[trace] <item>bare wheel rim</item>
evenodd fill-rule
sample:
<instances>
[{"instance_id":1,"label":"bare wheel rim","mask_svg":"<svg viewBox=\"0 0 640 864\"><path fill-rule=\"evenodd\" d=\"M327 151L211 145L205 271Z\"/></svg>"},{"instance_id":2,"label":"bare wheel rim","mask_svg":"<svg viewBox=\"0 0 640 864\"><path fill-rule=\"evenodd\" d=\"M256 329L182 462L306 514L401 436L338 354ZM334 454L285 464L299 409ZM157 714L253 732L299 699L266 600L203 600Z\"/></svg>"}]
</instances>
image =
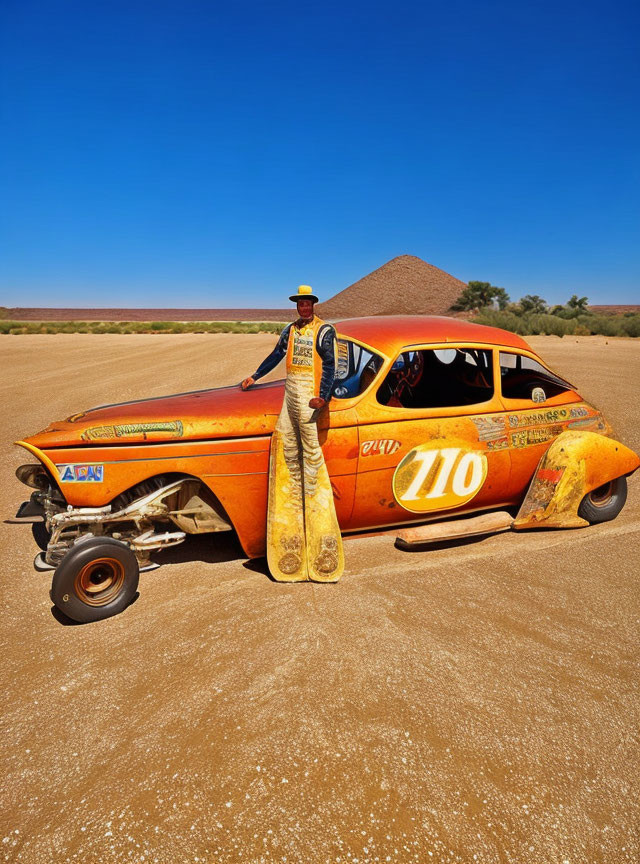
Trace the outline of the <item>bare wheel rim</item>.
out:
<instances>
[{"instance_id":1,"label":"bare wheel rim","mask_svg":"<svg viewBox=\"0 0 640 864\"><path fill-rule=\"evenodd\" d=\"M611 500L613 493L613 481L611 481L593 490L589 494L589 499L592 504L597 507L602 507L607 505Z\"/></svg>"},{"instance_id":2,"label":"bare wheel rim","mask_svg":"<svg viewBox=\"0 0 640 864\"><path fill-rule=\"evenodd\" d=\"M93 560L80 569L74 580L75 593L82 602L92 606L103 606L115 599L122 589L125 579L125 567L118 559L105 557Z\"/></svg>"}]
</instances>

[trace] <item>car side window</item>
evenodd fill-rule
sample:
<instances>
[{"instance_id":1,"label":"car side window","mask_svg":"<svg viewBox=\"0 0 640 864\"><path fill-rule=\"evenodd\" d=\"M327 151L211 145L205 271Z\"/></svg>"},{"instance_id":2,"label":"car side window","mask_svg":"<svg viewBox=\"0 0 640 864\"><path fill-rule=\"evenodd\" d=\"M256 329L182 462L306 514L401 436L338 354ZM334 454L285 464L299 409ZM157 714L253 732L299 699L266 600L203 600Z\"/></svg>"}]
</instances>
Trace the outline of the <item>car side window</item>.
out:
<instances>
[{"instance_id":1,"label":"car side window","mask_svg":"<svg viewBox=\"0 0 640 864\"><path fill-rule=\"evenodd\" d=\"M523 355L500 351L499 355L502 395L509 399L524 399L539 403L565 392L573 390L572 385L548 370L537 361Z\"/></svg>"},{"instance_id":2,"label":"car side window","mask_svg":"<svg viewBox=\"0 0 640 864\"><path fill-rule=\"evenodd\" d=\"M354 342L344 338L337 338L337 360L333 394L334 398L341 399L350 398L364 392L372 382L381 368L383 361L382 357Z\"/></svg>"},{"instance_id":3,"label":"car side window","mask_svg":"<svg viewBox=\"0 0 640 864\"><path fill-rule=\"evenodd\" d=\"M492 352L488 350L452 347L444 349L430 349L408 350L401 353L394 363L377 393L377 401L390 407L423 408L455 407L485 402L493 396Z\"/></svg>"}]
</instances>

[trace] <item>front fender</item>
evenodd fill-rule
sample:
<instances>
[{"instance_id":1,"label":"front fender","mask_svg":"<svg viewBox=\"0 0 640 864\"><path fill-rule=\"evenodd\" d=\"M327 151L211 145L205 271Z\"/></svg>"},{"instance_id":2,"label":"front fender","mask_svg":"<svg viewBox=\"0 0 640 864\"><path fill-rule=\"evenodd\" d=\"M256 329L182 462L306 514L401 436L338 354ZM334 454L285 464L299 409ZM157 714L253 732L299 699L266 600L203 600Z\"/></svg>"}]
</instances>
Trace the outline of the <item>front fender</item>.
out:
<instances>
[{"instance_id":1,"label":"front fender","mask_svg":"<svg viewBox=\"0 0 640 864\"><path fill-rule=\"evenodd\" d=\"M585 431L565 431L557 437L540 460L532 481L513 525L515 529L546 527L566 528L587 526L589 523L578 515L578 509L584 496L594 489L618 477L631 474L640 466L640 457L620 442L593 432Z\"/></svg>"}]
</instances>

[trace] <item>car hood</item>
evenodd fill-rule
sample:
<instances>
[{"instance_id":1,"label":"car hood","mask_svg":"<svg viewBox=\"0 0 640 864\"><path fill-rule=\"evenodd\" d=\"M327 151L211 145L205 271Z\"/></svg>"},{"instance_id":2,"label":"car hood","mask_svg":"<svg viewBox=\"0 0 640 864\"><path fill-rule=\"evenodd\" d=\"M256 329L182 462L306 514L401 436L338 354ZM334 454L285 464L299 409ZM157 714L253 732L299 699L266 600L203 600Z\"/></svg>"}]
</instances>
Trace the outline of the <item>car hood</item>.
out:
<instances>
[{"instance_id":1,"label":"car hood","mask_svg":"<svg viewBox=\"0 0 640 864\"><path fill-rule=\"evenodd\" d=\"M259 436L272 433L283 402L284 381L280 380L256 386L243 393L238 385L102 406L72 415L65 420L54 422L37 434L24 441L40 449L60 447L166 441Z\"/></svg>"}]
</instances>

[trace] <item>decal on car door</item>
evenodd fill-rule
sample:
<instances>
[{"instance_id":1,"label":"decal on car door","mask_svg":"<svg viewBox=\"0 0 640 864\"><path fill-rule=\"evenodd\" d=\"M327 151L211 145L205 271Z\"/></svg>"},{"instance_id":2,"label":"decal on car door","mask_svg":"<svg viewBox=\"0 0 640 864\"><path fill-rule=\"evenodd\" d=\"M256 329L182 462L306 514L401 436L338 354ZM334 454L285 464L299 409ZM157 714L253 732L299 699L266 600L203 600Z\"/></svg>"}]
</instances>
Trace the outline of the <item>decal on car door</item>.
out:
<instances>
[{"instance_id":1,"label":"decal on car door","mask_svg":"<svg viewBox=\"0 0 640 864\"><path fill-rule=\"evenodd\" d=\"M449 509L463 505L472 499L482 487L487 475L487 459L484 453L473 450L466 443L437 439L414 447L401 461L394 472L392 484L395 501L406 510L418 513Z\"/></svg>"}]
</instances>

